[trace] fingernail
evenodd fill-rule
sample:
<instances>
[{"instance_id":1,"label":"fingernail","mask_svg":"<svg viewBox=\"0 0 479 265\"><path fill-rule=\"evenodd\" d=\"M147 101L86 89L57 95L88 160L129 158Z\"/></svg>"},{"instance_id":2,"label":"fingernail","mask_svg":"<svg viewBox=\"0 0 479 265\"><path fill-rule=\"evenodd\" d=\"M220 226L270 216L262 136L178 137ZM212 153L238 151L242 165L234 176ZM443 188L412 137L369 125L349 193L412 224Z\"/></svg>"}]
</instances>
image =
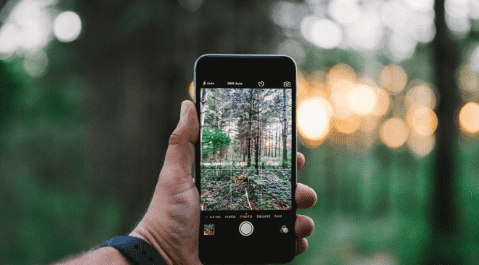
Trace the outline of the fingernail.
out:
<instances>
[{"instance_id":1,"label":"fingernail","mask_svg":"<svg viewBox=\"0 0 479 265\"><path fill-rule=\"evenodd\" d=\"M186 115L186 103L184 102L182 102L181 107L180 121L183 120Z\"/></svg>"}]
</instances>

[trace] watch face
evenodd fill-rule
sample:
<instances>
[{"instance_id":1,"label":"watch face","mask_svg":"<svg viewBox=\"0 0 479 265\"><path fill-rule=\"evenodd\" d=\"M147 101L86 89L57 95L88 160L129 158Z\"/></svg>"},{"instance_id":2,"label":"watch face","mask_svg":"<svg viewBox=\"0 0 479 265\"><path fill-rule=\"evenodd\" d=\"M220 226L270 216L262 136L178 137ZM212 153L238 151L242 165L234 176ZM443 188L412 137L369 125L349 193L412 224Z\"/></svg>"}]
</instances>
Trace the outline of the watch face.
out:
<instances>
[{"instance_id":1,"label":"watch face","mask_svg":"<svg viewBox=\"0 0 479 265\"><path fill-rule=\"evenodd\" d=\"M209 263L283 263L292 260L295 256L297 244L296 237L293 231L296 215L295 191L296 183L296 113L296 66L290 57L281 56L254 56L213 55L200 57L196 63L195 74L195 98L200 126L200 133L196 146L196 184L200 193L201 221L199 249L201 262ZM246 256L243 249L249 249Z\"/></svg>"}]
</instances>

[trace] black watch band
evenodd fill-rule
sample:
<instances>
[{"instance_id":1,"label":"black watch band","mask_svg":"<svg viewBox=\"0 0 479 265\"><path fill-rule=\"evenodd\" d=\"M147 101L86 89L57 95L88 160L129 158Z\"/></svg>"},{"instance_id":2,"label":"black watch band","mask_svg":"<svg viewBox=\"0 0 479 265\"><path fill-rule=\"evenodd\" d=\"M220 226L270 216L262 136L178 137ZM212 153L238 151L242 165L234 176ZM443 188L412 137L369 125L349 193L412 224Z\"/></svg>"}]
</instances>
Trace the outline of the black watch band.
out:
<instances>
[{"instance_id":1,"label":"black watch band","mask_svg":"<svg viewBox=\"0 0 479 265\"><path fill-rule=\"evenodd\" d=\"M145 241L138 238L124 235L119 235L110 240L106 241L100 247L109 246L113 247L123 254L128 260L132 264L136 264L140 265L147 264L162 264L166 265L166 263L161 255L155 248Z\"/></svg>"}]
</instances>

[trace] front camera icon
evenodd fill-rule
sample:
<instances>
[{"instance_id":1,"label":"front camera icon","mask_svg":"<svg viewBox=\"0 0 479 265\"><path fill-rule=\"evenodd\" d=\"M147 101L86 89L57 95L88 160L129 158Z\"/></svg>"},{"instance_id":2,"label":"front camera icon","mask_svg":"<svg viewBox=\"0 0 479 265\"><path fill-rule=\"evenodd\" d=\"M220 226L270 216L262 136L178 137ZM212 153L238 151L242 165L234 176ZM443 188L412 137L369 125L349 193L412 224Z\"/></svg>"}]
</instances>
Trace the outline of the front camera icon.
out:
<instances>
[{"instance_id":1,"label":"front camera icon","mask_svg":"<svg viewBox=\"0 0 479 265\"><path fill-rule=\"evenodd\" d=\"M258 81L258 85L261 87L265 86L264 85L264 81L260 81L259 83Z\"/></svg>"}]
</instances>

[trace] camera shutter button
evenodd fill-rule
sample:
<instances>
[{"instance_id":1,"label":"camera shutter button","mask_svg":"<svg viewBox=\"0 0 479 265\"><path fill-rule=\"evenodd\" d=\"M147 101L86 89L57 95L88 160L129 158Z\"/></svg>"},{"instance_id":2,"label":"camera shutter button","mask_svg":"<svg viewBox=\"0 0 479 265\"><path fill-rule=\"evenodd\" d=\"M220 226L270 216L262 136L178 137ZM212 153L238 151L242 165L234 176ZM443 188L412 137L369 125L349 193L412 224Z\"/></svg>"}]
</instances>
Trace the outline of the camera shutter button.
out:
<instances>
[{"instance_id":1,"label":"camera shutter button","mask_svg":"<svg viewBox=\"0 0 479 265\"><path fill-rule=\"evenodd\" d=\"M241 223L239 227L239 231L243 236L247 236L251 235L254 229L253 224L251 222L245 221Z\"/></svg>"}]
</instances>

